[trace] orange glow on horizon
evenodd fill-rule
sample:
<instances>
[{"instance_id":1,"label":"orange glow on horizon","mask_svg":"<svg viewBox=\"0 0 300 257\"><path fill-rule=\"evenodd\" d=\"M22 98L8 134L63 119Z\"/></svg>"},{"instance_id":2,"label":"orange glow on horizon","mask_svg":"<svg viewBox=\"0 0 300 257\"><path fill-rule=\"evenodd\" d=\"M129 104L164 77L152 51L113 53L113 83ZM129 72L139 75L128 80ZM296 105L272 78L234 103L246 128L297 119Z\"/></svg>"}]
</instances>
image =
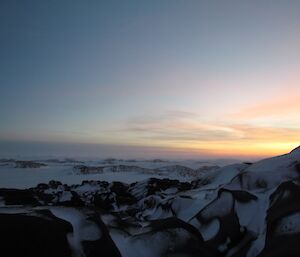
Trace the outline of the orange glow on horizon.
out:
<instances>
[{"instance_id":1,"label":"orange glow on horizon","mask_svg":"<svg viewBox=\"0 0 300 257\"><path fill-rule=\"evenodd\" d=\"M205 144L181 144L165 146L168 149L175 151L190 153L194 155L205 155L213 157L255 157L259 158L268 157L285 154L288 153L295 148L299 146L299 143L258 143L248 142L244 144L240 143L233 143L225 142L223 143L217 142L213 143ZM152 146L157 146L159 145L152 144Z\"/></svg>"}]
</instances>

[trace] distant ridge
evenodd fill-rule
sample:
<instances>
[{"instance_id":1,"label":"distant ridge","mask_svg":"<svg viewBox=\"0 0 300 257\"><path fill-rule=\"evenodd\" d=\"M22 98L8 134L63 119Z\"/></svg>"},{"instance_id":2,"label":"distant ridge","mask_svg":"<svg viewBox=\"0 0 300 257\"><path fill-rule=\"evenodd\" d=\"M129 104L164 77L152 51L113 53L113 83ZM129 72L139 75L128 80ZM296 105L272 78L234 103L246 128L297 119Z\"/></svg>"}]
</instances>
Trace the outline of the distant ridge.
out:
<instances>
[{"instance_id":1,"label":"distant ridge","mask_svg":"<svg viewBox=\"0 0 300 257\"><path fill-rule=\"evenodd\" d=\"M290 152L291 153L300 153L300 146L297 147Z\"/></svg>"}]
</instances>

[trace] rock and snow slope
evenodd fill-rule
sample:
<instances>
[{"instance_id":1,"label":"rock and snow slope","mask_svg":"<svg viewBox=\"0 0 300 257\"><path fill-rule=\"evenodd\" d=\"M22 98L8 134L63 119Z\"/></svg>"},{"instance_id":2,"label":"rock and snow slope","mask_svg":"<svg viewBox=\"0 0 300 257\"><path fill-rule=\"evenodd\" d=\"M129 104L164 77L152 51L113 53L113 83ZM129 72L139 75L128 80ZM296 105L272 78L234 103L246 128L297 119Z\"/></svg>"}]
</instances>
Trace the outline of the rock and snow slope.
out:
<instances>
[{"instance_id":1,"label":"rock and snow slope","mask_svg":"<svg viewBox=\"0 0 300 257\"><path fill-rule=\"evenodd\" d=\"M28 238L41 234L46 248L51 243L54 251L45 253L40 248L34 249L27 240L22 246L24 252L30 252L30 256L112 256L135 257L171 257L198 256L211 257L224 256L243 257L300 256L300 149L295 149L291 153L250 164L238 164L217 168L203 169L195 175L195 169L169 165L151 169L143 167L141 172L151 175L161 171L165 176L173 170L183 178L187 175L191 180L173 180L160 176L131 183L95 181L84 181L80 184L68 185L55 181L41 184L29 189L0 189L0 240L11 246L16 243L14 237L4 237L8 230L11 235L26 233L13 225L15 221L21 222L19 226L24 226L29 222L47 227L50 221L58 224L48 233L57 234L63 243L52 242L43 229L37 229L34 233L28 232ZM112 169L110 164L104 169L110 169L110 172L131 172L127 165ZM91 172L101 173L105 170L91 168ZM13 250L9 256L19 256ZM83 172L89 172L89 168L83 168ZM7 227L11 224L11 230Z\"/></svg>"}]
</instances>

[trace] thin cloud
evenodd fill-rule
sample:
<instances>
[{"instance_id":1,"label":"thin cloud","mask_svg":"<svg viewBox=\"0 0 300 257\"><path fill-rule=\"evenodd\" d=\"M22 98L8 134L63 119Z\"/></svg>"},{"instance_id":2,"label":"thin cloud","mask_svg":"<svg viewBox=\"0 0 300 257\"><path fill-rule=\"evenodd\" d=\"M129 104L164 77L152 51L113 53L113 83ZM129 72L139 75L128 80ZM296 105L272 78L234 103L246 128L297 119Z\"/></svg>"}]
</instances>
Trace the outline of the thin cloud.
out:
<instances>
[{"instance_id":1,"label":"thin cloud","mask_svg":"<svg viewBox=\"0 0 300 257\"><path fill-rule=\"evenodd\" d=\"M242 119L270 117L281 117L285 115L299 114L300 116L300 97L298 96L286 96L264 103L257 104L253 106L245 108L238 112L232 115L233 118Z\"/></svg>"},{"instance_id":2,"label":"thin cloud","mask_svg":"<svg viewBox=\"0 0 300 257\"><path fill-rule=\"evenodd\" d=\"M228 154L241 154L246 149L253 149L253 155L260 155L284 153L300 143L300 128L290 128L253 125L245 123L226 123L219 121L215 121L207 122L201 121L201 117L195 115L192 117L180 117L183 115L173 116L169 113L162 114L164 115L144 117L130 120L119 134L135 140L144 145L162 145L172 147L195 149L205 149L209 152L214 153L218 153L214 149L218 149L219 153Z\"/></svg>"}]
</instances>

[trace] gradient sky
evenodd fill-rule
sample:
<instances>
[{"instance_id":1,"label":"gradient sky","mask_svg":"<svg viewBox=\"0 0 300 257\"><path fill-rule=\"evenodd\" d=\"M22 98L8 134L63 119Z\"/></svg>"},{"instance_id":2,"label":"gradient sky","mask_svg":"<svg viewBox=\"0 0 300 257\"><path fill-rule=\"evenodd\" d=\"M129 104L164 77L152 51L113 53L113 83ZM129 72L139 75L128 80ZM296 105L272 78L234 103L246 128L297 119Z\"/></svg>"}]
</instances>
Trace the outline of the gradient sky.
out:
<instances>
[{"instance_id":1,"label":"gradient sky","mask_svg":"<svg viewBox=\"0 0 300 257\"><path fill-rule=\"evenodd\" d=\"M185 1L167 0L135 1L58 1L21 1L4 0L0 2L0 153L20 153L15 145L22 144L22 152L39 151L31 145L83 145L92 152L99 146L99 155L125 155L130 149L130 154L170 156L174 153L190 156L216 156L221 157L268 156L287 152L300 144L300 1L259 1Z\"/></svg>"}]
</instances>

